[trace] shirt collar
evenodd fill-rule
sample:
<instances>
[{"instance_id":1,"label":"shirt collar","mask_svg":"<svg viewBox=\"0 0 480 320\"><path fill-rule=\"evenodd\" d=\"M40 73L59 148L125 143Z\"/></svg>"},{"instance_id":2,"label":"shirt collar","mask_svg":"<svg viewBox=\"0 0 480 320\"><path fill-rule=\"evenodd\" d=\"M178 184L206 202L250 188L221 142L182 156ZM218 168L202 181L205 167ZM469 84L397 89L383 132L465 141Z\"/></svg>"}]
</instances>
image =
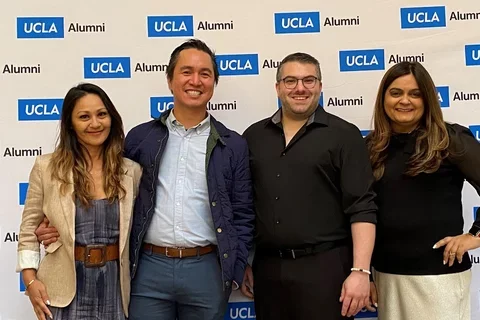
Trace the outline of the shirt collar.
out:
<instances>
[{"instance_id":1,"label":"shirt collar","mask_svg":"<svg viewBox=\"0 0 480 320\"><path fill-rule=\"evenodd\" d=\"M307 126L314 122L326 125L328 125L327 113L325 111L322 106L318 106L316 110L312 113L308 119L306 124ZM272 115L271 120L266 123L271 122L276 125L277 125L282 122L281 121L282 112L282 108L280 108Z\"/></svg>"},{"instance_id":2,"label":"shirt collar","mask_svg":"<svg viewBox=\"0 0 480 320\"><path fill-rule=\"evenodd\" d=\"M196 133L199 134L203 133L204 131L210 128L210 126L211 118L209 113L207 113L207 117L198 124L195 126L190 128L189 130L191 129L195 130ZM172 110L167 118L167 125L171 127L172 128L180 129L180 128L184 129L185 128L183 124L177 120L174 114L173 110Z\"/></svg>"}]
</instances>

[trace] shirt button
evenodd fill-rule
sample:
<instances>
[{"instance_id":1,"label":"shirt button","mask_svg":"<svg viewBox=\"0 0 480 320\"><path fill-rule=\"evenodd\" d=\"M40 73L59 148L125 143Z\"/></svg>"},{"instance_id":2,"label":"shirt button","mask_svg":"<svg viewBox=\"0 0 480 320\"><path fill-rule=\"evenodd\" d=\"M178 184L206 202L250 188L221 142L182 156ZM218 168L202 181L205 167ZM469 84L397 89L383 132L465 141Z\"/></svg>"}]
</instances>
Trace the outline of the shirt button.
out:
<instances>
[{"instance_id":1,"label":"shirt button","mask_svg":"<svg viewBox=\"0 0 480 320\"><path fill-rule=\"evenodd\" d=\"M180 204L181 203L177 202L176 205L179 206Z\"/></svg>"},{"instance_id":2,"label":"shirt button","mask_svg":"<svg viewBox=\"0 0 480 320\"><path fill-rule=\"evenodd\" d=\"M287 154L284 152L283 151L282 156L285 156Z\"/></svg>"},{"instance_id":3,"label":"shirt button","mask_svg":"<svg viewBox=\"0 0 480 320\"><path fill-rule=\"evenodd\" d=\"M225 259L228 258L228 254L226 253L224 253L223 256Z\"/></svg>"},{"instance_id":4,"label":"shirt button","mask_svg":"<svg viewBox=\"0 0 480 320\"><path fill-rule=\"evenodd\" d=\"M151 167L153 168L154 166L153 162L150 166Z\"/></svg>"},{"instance_id":5,"label":"shirt button","mask_svg":"<svg viewBox=\"0 0 480 320\"><path fill-rule=\"evenodd\" d=\"M230 281L226 281L225 284L225 285L227 288L230 287Z\"/></svg>"},{"instance_id":6,"label":"shirt button","mask_svg":"<svg viewBox=\"0 0 480 320\"><path fill-rule=\"evenodd\" d=\"M185 158L181 157L181 161L184 161L184 159Z\"/></svg>"},{"instance_id":7,"label":"shirt button","mask_svg":"<svg viewBox=\"0 0 480 320\"><path fill-rule=\"evenodd\" d=\"M217 228L217 232L220 233L222 233L222 229L221 228Z\"/></svg>"},{"instance_id":8,"label":"shirt button","mask_svg":"<svg viewBox=\"0 0 480 320\"><path fill-rule=\"evenodd\" d=\"M280 176L279 172L276 176L276 177L280 177Z\"/></svg>"},{"instance_id":9,"label":"shirt button","mask_svg":"<svg viewBox=\"0 0 480 320\"><path fill-rule=\"evenodd\" d=\"M275 196L275 200L279 200L279 199L278 195L276 198Z\"/></svg>"},{"instance_id":10,"label":"shirt button","mask_svg":"<svg viewBox=\"0 0 480 320\"><path fill-rule=\"evenodd\" d=\"M210 204L214 207L216 206L216 202L214 201Z\"/></svg>"},{"instance_id":11,"label":"shirt button","mask_svg":"<svg viewBox=\"0 0 480 320\"><path fill-rule=\"evenodd\" d=\"M181 184L182 182L182 180L177 181Z\"/></svg>"},{"instance_id":12,"label":"shirt button","mask_svg":"<svg viewBox=\"0 0 480 320\"><path fill-rule=\"evenodd\" d=\"M276 224L280 224L280 221L278 220L277 219Z\"/></svg>"},{"instance_id":13,"label":"shirt button","mask_svg":"<svg viewBox=\"0 0 480 320\"><path fill-rule=\"evenodd\" d=\"M136 266L136 264L133 264L134 269Z\"/></svg>"}]
</instances>

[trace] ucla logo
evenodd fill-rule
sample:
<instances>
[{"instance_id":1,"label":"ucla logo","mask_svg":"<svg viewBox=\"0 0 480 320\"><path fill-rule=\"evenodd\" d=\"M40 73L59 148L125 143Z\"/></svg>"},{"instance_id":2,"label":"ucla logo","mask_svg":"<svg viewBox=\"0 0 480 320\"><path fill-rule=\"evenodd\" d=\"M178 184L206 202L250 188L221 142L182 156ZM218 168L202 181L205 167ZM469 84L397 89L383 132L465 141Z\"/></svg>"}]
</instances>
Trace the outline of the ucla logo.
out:
<instances>
[{"instance_id":1,"label":"ucla logo","mask_svg":"<svg viewBox=\"0 0 480 320\"><path fill-rule=\"evenodd\" d=\"M258 60L258 54L233 54L231 55L217 55L216 58L217 64L219 67L219 71L220 75L225 76L251 75L259 75Z\"/></svg>"},{"instance_id":2,"label":"ucla logo","mask_svg":"<svg viewBox=\"0 0 480 320\"><path fill-rule=\"evenodd\" d=\"M105 78L130 78L131 76L130 57L84 57L84 79Z\"/></svg>"},{"instance_id":3,"label":"ucla logo","mask_svg":"<svg viewBox=\"0 0 480 320\"><path fill-rule=\"evenodd\" d=\"M360 130L360 131L362 135L362 137L366 138L365 137L372 131L370 130Z\"/></svg>"},{"instance_id":4,"label":"ucla logo","mask_svg":"<svg viewBox=\"0 0 480 320\"><path fill-rule=\"evenodd\" d=\"M449 87L447 86L438 86L437 88L436 86L438 98L439 99L440 107L444 108L449 107L450 107Z\"/></svg>"},{"instance_id":5,"label":"ucla logo","mask_svg":"<svg viewBox=\"0 0 480 320\"><path fill-rule=\"evenodd\" d=\"M480 142L480 125L470 125L469 128L472 133L477 140L478 141Z\"/></svg>"},{"instance_id":6,"label":"ucla logo","mask_svg":"<svg viewBox=\"0 0 480 320\"><path fill-rule=\"evenodd\" d=\"M301 33L316 33L320 32L320 12L293 12L291 13L274 13L275 34Z\"/></svg>"},{"instance_id":7,"label":"ucla logo","mask_svg":"<svg viewBox=\"0 0 480 320\"><path fill-rule=\"evenodd\" d=\"M17 17L17 38L21 39L48 38L64 38L64 17Z\"/></svg>"},{"instance_id":8,"label":"ucla logo","mask_svg":"<svg viewBox=\"0 0 480 320\"><path fill-rule=\"evenodd\" d=\"M236 303L229 303L227 312L225 315L224 320L241 320L256 319L256 316L254 308L254 303L252 302L238 302Z\"/></svg>"},{"instance_id":9,"label":"ucla logo","mask_svg":"<svg viewBox=\"0 0 480 320\"><path fill-rule=\"evenodd\" d=\"M431 7L416 7L402 8L400 9L401 21L401 28L404 29L425 28L446 27L446 10L445 6L433 6Z\"/></svg>"},{"instance_id":10,"label":"ucla logo","mask_svg":"<svg viewBox=\"0 0 480 320\"><path fill-rule=\"evenodd\" d=\"M150 112L151 118L159 118L164 112L173 108L174 104L173 96L164 96L162 97L150 97Z\"/></svg>"},{"instance_id":11,"label":"ucla logo","mask_svg":"<svg viewBox=\"0 0 480 320\"><path fill-rule=\"evenodd\" d=\"M385 58L384 49L370 49L366 50L349 50L339 51L339 58L340 70L341 72L354 71L362 71L381 70L385 70Z\"/></svg>"},{"instance_id":12,"label":"ucla logo","mask_svg":"<svg viewBox=\"0 0 480 320\"><path fill-rule=\"evenodd\" d=\"M470 45L465 45L465 56L466 66L476 66L480 65L480 44L472 44Z\"/></svg>"},{"instance_id":13,"label":"ucla logo","mask_svg":"<svg viewBox=\"0 0 480 320\"><path fill-rule=\"evenodd\" d=\"M19 288L20 292L25 292L26 290L25 286L22 279L22 274L20 271L19 278Z\"/></svg>"},{"instance_id":14,"label":"ucla logo","mask_svg":"<svg viewBox=\"0 0 480 320\"><path fill-rule=\"evenodd\" d=\"M377 318L377 312L371 312L365 309L362 309L356 316L355 314L355 319L366 318Z\"/></svg>"},{"instance_id":15,"label":"ucla logo","mask_svg":"<svg viewBox=\"0 0 480 320\"><path fill-rule=\"evenodd\" d=\"M63 99L56 98L52 99L18 99L18 121L31 121L54 120L60 120L60 116L62 108L63 103Z\"/></svg>"},{"instance_id":16,"label":"ucla logo","mask_svg":"<svg viewBox=\"0 0 480 320\"><path fill-rule=\"evenodd\" d=\"M25 203L27 192L29 184L27 183L19 183L19 205L24 205Z\"/></svg>"},{"instance_id":17,"label":"ucla logo","mask_svg":"<svg viewBox=\"0 0 480 320\"><path fill-rule=\"evenodd\" d=\"M193 16L147 16L147 23L148 37L190 37L194 35Z\"/></svg>"}]
</instances>

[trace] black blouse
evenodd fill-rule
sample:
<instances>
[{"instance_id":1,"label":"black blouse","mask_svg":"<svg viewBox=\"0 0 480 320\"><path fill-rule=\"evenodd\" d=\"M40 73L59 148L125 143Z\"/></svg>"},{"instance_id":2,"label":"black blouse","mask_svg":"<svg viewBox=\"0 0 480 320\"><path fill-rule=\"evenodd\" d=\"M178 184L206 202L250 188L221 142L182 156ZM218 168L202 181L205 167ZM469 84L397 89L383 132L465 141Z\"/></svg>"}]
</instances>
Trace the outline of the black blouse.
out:
<instances>
[{"instance_id":1,"label":"black blouse","mask_svg":"<svg viewBox=\"0 0 480 320\"><path fill-rule=\"evenodd\" d=\"M447 236L456 236L464 233L464 225L462 205L462 190L465 179L480 193L480 144L468 129L457 124L446 124L449 133L451 156L444 160L436 172L429 174L422 173L414 177L405 175L406 163L414 152L417 133L392 135L389 146L384 175L375 185L374 189L377 194L378 216L376 243L372 263L376 270L387 273L410 275L430 275L454 273L468 270L471 266L469 255L465 253L461 264L456 261L452 267L442 264L444 247L437 249L432 248L436 242ZM476 225L480 225L480 215L477 215Z\"/></svg>"}]
</instances>

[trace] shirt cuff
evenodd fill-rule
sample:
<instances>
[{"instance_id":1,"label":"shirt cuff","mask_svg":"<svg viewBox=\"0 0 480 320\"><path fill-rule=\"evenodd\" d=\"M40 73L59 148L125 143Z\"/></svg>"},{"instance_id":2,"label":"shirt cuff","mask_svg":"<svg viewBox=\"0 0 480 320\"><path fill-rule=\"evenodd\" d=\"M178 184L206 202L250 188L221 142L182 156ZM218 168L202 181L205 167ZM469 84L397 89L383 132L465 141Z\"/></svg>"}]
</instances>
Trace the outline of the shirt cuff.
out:
<instances>
[{"instance_id":1,"label":"shirt cuff","mask_svg":"<svg viewBox=\"0 0 480 320\"><path fill-rule=\"evenodd\" d=\"M375 212L367 212L363 213L353 214L350 218L350 223L361 222L365 222L375 224L377 223L377 219L376 214Z\"/></svg>"},{"instance_id":2,"label":"shirt cuff","mask_svg":"<svg viewBox=\"0 0 480 320\"><path fill-rule=\"evenodd\" d=\"M232 290L235 291L239 289L239 287L238 283L234 280L232 282Z\"/></svg>"},{"instance_id":3,"label":"shirt cuff","mask_svg":"<svg viewBox=\"0 0 480 320\"><path fill-rule=\"evenodd\" d=\"M17 261L16 272L20 272L25 269L33 269L37 270L39 266L40 260L40 253L39 251L27 250L22 250L18 252L17 257Z\"/></svg>"}]
</instances>

